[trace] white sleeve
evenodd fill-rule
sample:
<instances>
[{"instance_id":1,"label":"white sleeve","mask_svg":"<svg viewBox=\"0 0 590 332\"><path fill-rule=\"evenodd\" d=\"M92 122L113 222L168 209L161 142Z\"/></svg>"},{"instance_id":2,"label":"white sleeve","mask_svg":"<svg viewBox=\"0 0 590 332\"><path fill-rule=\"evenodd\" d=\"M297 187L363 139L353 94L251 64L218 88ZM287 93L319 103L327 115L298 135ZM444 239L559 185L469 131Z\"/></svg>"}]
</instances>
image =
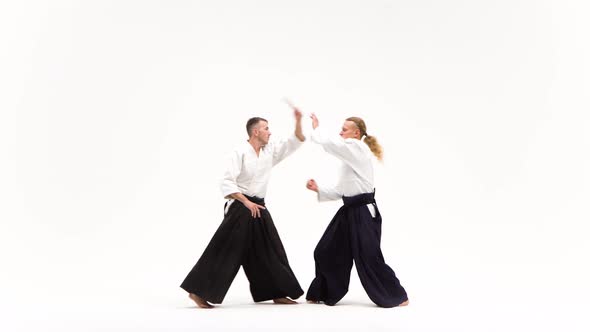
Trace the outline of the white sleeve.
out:
<instances>
[{"instance_id":1,"label":"white sleeve","mask_svg":"<svg viewBox=\"0 0 590 332\"><path fill-rule=\"evenodd\" d=\"M231 194L240 192L237 183L237 178L241 171L242 163L242 155L237 151L233 151L227 158L226 166L224 174L221 183L221 190L224 197L227 198Z\"/></svg>"},{"instance_id":2,"label":"white sleeve","mask_svg":"<svg viewBox=\"0 0 590 332\"><path fill-rule=\"evenodd\" d=\"M344 196L336 189L338 188L330 188L318 187L318 201L320 202L325 201L338 200L342 198Z\"/></svg>"},{"instance_id":3,"label":"white sleeve","mask_svg":"<svg viewBox=\"0 0 590 332\"><path fill-rule=\"evenodd\" d=\"M321 145L326 152L334 156L349 165L355 169L360 166L363 159L363 152L359 146L355 141L355 139L344 139L341 137L324 137L318 127L312 131L311 140L316 143Z\"/></svg>"},{"instance_id":4,"label":"white sleeve","mask_svg":"<svg viewBox=\"0 0 590 332\"><path fill-rule=\"evenodd\" d=\"M303 142L298 139L293 133L292 135L285 139L280 140L272 143L273 162L273 166L277 164L291 154L300 147L302 146Z\"/></svg>"}]
</instances>

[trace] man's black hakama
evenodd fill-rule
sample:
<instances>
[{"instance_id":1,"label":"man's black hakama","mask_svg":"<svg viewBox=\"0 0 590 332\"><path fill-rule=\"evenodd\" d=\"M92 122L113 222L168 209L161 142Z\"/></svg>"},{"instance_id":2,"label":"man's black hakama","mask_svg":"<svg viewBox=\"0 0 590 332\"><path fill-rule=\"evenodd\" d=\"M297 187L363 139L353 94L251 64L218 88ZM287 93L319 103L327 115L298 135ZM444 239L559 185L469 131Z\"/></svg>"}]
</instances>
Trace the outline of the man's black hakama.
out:
<instances>
[{"instance_id":1,"label":"man's black hakama","mask_svg":"<svg viewBox=\"0 0 590 332\"><path fill-rule=\"evenodd\" d=\"M261 217L256 219L251 216L251 211L240 202L236 200L230 206L222 222L201 257L182 283L181 288L202 298L212 303L221 303L240 267L243 266L244 271L250 283L250 290L254 301L258 302L285 297L296 299L302 295L303 291L289 265L285 251L268 209L260 209ZM246 196L255 204L264 205L264 199Z\"/></svg>"}]
</instances>

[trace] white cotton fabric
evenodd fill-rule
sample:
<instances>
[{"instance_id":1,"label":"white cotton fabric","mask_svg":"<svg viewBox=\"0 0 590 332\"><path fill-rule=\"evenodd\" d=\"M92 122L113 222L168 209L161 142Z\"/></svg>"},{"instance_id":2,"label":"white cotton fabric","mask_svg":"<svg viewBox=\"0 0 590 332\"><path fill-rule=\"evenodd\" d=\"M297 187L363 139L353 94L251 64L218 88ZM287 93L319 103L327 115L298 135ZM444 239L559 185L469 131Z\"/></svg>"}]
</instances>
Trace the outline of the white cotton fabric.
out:
<instances>
[{"instance_id":1,"label":"white cotton fabric","mask_svg":"<svg viewBox=\"0 0 590 332\"><path fill-rule=\"evenodd\" d=\"M229 154L227 158L226 167L221 184L221 191L224 197L228 198L228 195L238 192L248 196L255 196L261 198L265 198L272 167L273 167L300 147L303 143L294 134L286 138L274 141L272 139L268 144L261 148L258 156L250 143L246 142L240 145Z\"/></svg>"},{"instance_id":2,"label":"white cotton fabric","mask_svg":"<svg viewBox=\"0 0 590 332\"><path fill-rule=\"evenodd\" d=\"M339 136L327 137L322 134L318 127L311 133L311 140L316 143L321 145L325 151L339 159L342 163L337 183L334 187L323 187L318 184L318 200L322 201L335 200L340 199L344 196L353 196L364 193L370 193L374 191L374 182L373 155L368 145L361 140L350 138L345 139Z\"/></svg>"}]
</instances>

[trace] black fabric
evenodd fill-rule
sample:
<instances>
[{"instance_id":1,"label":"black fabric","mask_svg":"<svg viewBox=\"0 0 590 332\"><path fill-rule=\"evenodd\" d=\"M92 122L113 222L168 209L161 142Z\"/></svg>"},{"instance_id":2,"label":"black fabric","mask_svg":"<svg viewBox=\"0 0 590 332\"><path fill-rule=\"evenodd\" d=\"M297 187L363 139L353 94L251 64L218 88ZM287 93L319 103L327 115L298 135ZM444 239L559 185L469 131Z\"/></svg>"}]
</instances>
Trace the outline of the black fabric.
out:
<instances>
[{"instance_id":1,"label":"black fabric","mask_svg":"<svg viewBox=\"0 0 590 332\"><path fill-rule=\"evenodd\" d=\"M306 298L313 301L322 301L326 304L333 305L340 301L348 291L353 259L361 282L370 299L380 307L392 307L397 306L408 299L405 289L401 285L394 272L385 262L380 246L382 219L376 204L373 192L349 197L343 197L344 204L336 213L316 247L314 253L316 276L309 288ZM370 212L366 204L372 204L375 208L375 219Z\"/></svg>"},{"instance_id":2,"label":"black fabric","mask_svg":"<svg viewBox=\"0 0 590 332\"><path fill-rule=\"evenodd\" d=\"M222 222L201 257L182 283L180 287L188 292L195 294L212 303L221 303L240 267L243 266L244 271L250 283L250 290L254 301L258 302L287 296L293 299L300 297L304 293L288 263L287 256L268 209L260 210L261 218L253 218L250 211L240 201L235 201L229 208ZM263 206L265 200L255 197L247 197L252 201Z\"/></svg>"}]
</instances>

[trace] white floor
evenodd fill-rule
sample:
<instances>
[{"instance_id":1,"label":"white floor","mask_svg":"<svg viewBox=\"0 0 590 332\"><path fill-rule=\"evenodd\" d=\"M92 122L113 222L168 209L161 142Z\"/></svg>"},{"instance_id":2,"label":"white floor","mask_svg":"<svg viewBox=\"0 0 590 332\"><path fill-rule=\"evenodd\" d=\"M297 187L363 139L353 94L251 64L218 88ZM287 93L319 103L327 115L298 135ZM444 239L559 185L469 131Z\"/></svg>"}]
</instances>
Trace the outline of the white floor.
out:
<instances>
[{"instance_id":1,"label":"white floor","mask_svg":"<svg viewBox=\"0 0 590 332\"><path fill-rule=\"evenodd\" d=\"M538 287L533 283L528 287L507 287L496 289L500 284L490 279L481 281L481 288L475 289L469 283L463 287L443 276L439 279L447 283L434 288L436 274L429 277L434 282L420 286L411 282L411 303L409 307L384 309L374 306L364 294L357 277L353 274L350 293L335 307L308 304L300 298L298 305L276 305L269 302L255 304L249 299L244 275L240 272L222 305L211 310L197 309L183 291L174 287L141 291L137 289L92 291L71 290L66 294L57 294L50 292L29 292L8 294L2 301L1 331L156 331L195 330L228 331L242 330L285 331L362 331L587 331L590 326L584 317L589 307L570 285L563 285L564 294L556 294L553 287Z\"/></svg>"}]
</instances>

